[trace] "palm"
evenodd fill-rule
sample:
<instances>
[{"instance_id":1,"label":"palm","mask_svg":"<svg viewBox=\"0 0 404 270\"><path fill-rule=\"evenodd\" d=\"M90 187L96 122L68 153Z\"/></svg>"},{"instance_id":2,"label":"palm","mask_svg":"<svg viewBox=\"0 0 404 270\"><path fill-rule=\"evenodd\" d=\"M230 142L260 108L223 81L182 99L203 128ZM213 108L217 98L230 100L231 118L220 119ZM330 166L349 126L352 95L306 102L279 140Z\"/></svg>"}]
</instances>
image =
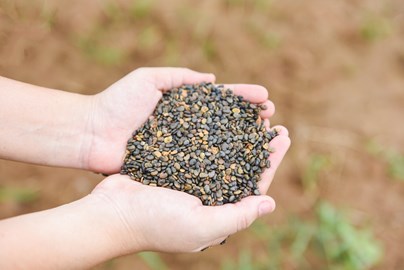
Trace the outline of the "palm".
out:
<instances>
[{"instance_id":1,"label":"palm","mask_svg":"<svg viewBox=\"0 0 404 270\"><path fill-rule=\"evenodd\" d=\"M148 186L129 180L126 176L115 175L108 178L99 185L92 193L96 195L101 195L108 198L108 202L115 209L120 209L123 213L116 213L123 217L127 224L126 228L131 228L125 232L128 242L139 242L143 250L158 250L184 252L200 248L205 243L196 243L189 240L197 238L198 219L199 219L198 211L202 206L201 201L195 197L184 193L164 188L155 188ZM141 240L138 235L142 236Z\"/></svg>"},{"instance_id":2,"label":"palm","mask_svg":"<svg viewBox=\"0 0 404 270\"><path fill-rule=\"evenodd\" d=\"M140 69L133 72L117 82L101 93L95 96L95 103L92 121L92 127L93 137L89 149L87 165L93 171L110 174L119 172L124 157L126 144L133 131L139 128L148 118L153 112L164 91L185 84L199 83L205 81L211 82L215 79L213 75L199 73L185 69L175 68L153 68L149 69ZM235 93L244 97L254 103L266 103L268 110L261 112L261 118L268 119L274 112L274 108L272 103L266 100L268 95L266 89L260 86L252 85L226 85L226 87L232 88ZM269 122L267 126L269 129Z\"/></svg>"},{"instance_id":3,"label":"palm","mask_svg":"<svg viewBox=\"0 0 404 270\"><path fill-rule=\"evenodd\" d=\"M218 244L229 235L247 227L259 215L257 210L262 202L270 200L265 196L250 196L235 204L228 204L218 207L209 207L203 206L200 200L188 194L163 188L145 186L131 180L126 176L115 176L108 178L94 190L94 194L101 194L108 199L108 204L112 204L126 231L128 243L143 241L143 249L166 251L196 251L210 245ZM94 138L90 147L88 167L92 170L105 173L115 173L119 171L125 152L126 143L132 132L141 126L152 113L162 95L162 91L182 85L214 80L214 76L198 73L183 69L146 69L130 74L110 87L105 91L97 96L93 124ZM290 145L287 129L278 126L279 135L269 145L277 151L270 156L271 168L264 171L259 184L259 188L262 194L266 193L278 167ZM269 130L269 118L274 112L274 105L267 99L268 95L266 89L260 86L252 85L225 85L237 94L254 103L263 103L269 108L261 112L261 116ZM137 239L141 235L141 240Z\"/></svg>"},{"instance_id":4,"label":"palm","mask_svg":"<svg viewBox=\"0 0 404 270\"><path fill-rule=\"evenodd\" d=\"M161 92L156 88L142 81L136 82L134 77L126 77L113 85L105 91L98 95L99 110L96 115L94 132L96 135L91 149L89 166L92 170L109 174L118 172L122 164L126 143L132 132L140 127L152 113L161 96Z\"/></svg>"}]
</instances>

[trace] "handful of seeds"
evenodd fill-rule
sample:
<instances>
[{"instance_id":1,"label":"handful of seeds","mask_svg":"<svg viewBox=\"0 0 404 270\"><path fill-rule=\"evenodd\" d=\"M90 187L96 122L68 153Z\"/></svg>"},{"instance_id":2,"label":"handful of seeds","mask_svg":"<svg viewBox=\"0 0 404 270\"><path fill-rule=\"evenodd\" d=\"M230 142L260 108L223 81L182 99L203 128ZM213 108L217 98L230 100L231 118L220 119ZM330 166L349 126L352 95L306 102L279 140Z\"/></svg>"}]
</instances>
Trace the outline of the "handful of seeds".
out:
<instances>
[{"instance_id":1,"label":"handful of seeds","mask_svg":"<svg viewBox=\"0 0 404 270\"><path fill-rule=\"evenodd\" d=\"M204 205L220 205L236 202L247 196L260 194L257 183L264 168L271 166L268 158L270 154L269 143L277 134L276 130L268 133L258 113L266 107L260 105L252 104L239 96L235 96L232 91L221 86L216 86L210 83L203 83L195 85L184 85L164 93L153 114L144 125L134 132L127 144L126 156L120 173L128 175L133 179L147 185L165 187L191 194L200 198Z\"/></svg>"}]
</instances>

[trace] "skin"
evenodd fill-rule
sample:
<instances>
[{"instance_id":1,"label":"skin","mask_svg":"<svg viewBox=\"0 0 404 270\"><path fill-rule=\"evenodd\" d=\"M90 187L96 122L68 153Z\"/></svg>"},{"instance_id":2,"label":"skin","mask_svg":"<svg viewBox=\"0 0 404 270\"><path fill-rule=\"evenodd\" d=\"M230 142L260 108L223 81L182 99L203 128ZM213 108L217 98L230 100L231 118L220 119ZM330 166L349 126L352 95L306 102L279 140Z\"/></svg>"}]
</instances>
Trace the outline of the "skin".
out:
<instances>
[{"instance_id":1,"label":"skin","mask_svg":"<svg viewBox=\"0 0 404 270\"><path fill-rule=\"evenodd\" d=\"M45 165L79 168L113 175L106 178L87 196L79 200L56 208L4 220L0 222L0 269L79 269L88 268L114 257L146 250L170 252L197 252L207 247L217 245L230 235L246 228L257 218L275 210L275 202L271 197L264 195L247 197L237 203L213 207L203 206L199 199L188 194L163 188L142 185L124 176L116 174L119 170L123 159L126 143L134 130L140 127L153 111L164 91L185 84L198 83L203 81L214 82L214 75L201 73L181 68L143 68L134 71L99 94L92 96L78 95L44 88L0 78L0 122L4 128L0 129L0 157L8 159ZM272 166L263 173L259 186L261 193L266 194L276 171L290 145L288 133L284 127L278 126L279 135L269 145L276 150L270 157ZM275 111L273 103L267 100L269 92L261 86L253 85L225 85L254 103L264 103L269 108L260 114L269 130L269 119Z\"/></svg>"}]
</instances>

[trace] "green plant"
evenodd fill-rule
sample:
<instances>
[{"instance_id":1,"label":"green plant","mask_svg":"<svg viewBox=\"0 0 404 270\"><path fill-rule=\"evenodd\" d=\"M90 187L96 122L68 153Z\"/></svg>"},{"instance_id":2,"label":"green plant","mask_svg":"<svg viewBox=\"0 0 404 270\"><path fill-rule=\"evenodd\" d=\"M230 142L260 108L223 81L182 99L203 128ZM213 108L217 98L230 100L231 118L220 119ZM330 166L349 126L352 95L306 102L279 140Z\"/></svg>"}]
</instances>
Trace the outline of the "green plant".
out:
<instances>
[{"instance_id":1,"label":"green plant","mask_svg":"<svg viewBox=\"0 0 404 270\"><path fill-rule=\"evenodd\" d=\"M398 180L404 181L404 155L399 154L395 152L388 157L389 168L388 166L388 172L391 177Z\"/></svg>"},{"instance_id":2,"label":"green plant","mask_svg":"<svg viewBox=\"0 0 404 270\"><path fill-rule=\"evenodd\" d=\"M313 154L310 158L309 162L306 167L301 180L304 190L307 191L311 192L313 191L317 191L318 187L318 183L320 178L320 174L326 170L330 167L331 163L329 156L321 154Z\"/></svg>"},{"instance_id":3,"label":"green plant","mask_svg":"<svg viewBox=\"0 0 404 270\"><path fill-rule=\"evenodd\" d=\"M387 37L391 32L391 26L390 22L386 19L381 17L375 16L367 16L362 23L362 24L360 28L360 33L363 39L364 39L371 42Z\"/></svg>"},{"instance_id":4,"label":"green plant","mask_svg":"<svg viewBox=\"0 0 404 270\"><path fill-rule=\"evenodd\" d=\"M255 40L264 47L268 49L273 50L277 49L281 45L282 41L281 37L276 33L268 30L253 20L251 20L246 23L246 29Z\"/></svg>"},{"instance_id":5,"label":"green plant","mask_svg":"<svg viewBox=\"0 0 404 270\"><path fill-rule=\"evenodd\" d=\"M47 3L45 1L42 5L40 16L46 28L47 28L50 30L55 26L56 20L56 10L51 8L45 4Z\"/></svg>"},{"instance_id":6,"label":"green plant","mask_svg":"<svg viewBox=\"0 0 404 270\"><path fill-rule=\"evenodd\" d=\"M204 55L207 60L213 60L217 55L217 51L216 46L214 42L211 38L208 37L203 41L202 46L202 50Z\"/></svg>"},{"instance_id":7,"label":"green plant","mask_svg":"<svg viewBox=\"0 0 404 270\"><path fill-rule=\"evenodd\" d=\"M176 66L180 65L180 51L178 47L178 43L175 39L171 38L170 40L169 38L165 44L165 51L163 55L164 55L164 62L166 66Z\"/></svg>"},{"instance_id":8,"label":"green plant","mask_svg":"<svg viewBox=\"0 0 404 270\"><path fill-rule=\"evenodd\" d=\"M234 260L229 260L225 261L221 268L223 270L254 270L259 268L260 267L257 262L254 261L251 252L248 250L242 250L240 254L237 262L232 261Z\"/></svg>"},{"instance_id":9,"label":"green plant","mask_svg":"<svg viewBox=\"0 0 404 270\"><path fill-rule=\"evenodd\" d=\"M287 223L277 226L279 227L271 228L261 221L255 222L252 227L253 233L258 236L261 242L266 248L269 255L263 258L252 256L250 252L245 252L240 253L238 261L224 263L222 269L255 269L259 270L264 269L282 269L286 266L295 269L332 269L355 270L371 269L382 259L382 248L370 228L363 228L353 224L349 219L344 212L335 208L331 204L324 202L320 202L316 206L313 212L314 216L311 218L302 218L296 215L292 215Z\"/></svg>"},{"instance_id":10,"label":"green plant","mask_svg":"<svg viewBox=\"0 0 404 270\"><path fill-rule=\"evenodd\" d=\"M108 0L104 0L103 3L103 10L106 16L110 21L110 23L116 22L120 21L125 13L121 6L115 1Z\"/></svg>"},{"instance_id":11,"label":"green plant","mask_svg":"<svg viewBox=\"0 0 404 270\"><path fill-rule=\"evenodd\" d=\"M164 270L168 269L167 265L164 262L158 254L159 253L151 252L142 252L137 255L148 265L148 266L150 269L155 270Z\"/></svg>"},{"instance_id":12,"label":"green plant","mask_svg":"<svg viewBox=\"0 0 404 270\"><path fill-rule=\"evenodd\" d=\"M318 226L313 225L315 229L314 239L321 247L324 252L327 262L331 267L331 269L346 269L350 270L361 269L368 269L376 264L382 258L382 249L380 245L374 238L372 231L369 229L361 229L356 227L345 217L343 213L334 208L329 203L321 203L316 210Z\"/></svg>"},{"instance_id":13,"label":"green plant","mask_svg":"<svg viewBox=\"0 0 404 270\"><path fill-rule=\"evenodd\" d=\"M29 203L34 201L38 199L39 195L37 191L27 188L6 187L0 187L0 202L6 202L10 201L20 203Z\"/></svg>"},{"instance_id":14,"label":"green plant","mask_svg":"<svg viewBox=\"0 0 404 270\"><path fill-rule=\"evenodd\" d=\"M225 2L228 6L233 7L237 6L244 5L244 2L246 1L240 0L225 0Z\"/></svg>"},{"instance_id":15,"label":"green plant","mask_svg":"<svg viewBox=\"0 0 404 270\"><path fill-rule=\"evenodd\" d=\"M101 64L108 66L116 65L121 64L125 56L124 52L122 50L112 47L104 45L98 40L97 35L89 37L85 37L79 38L77 42L76 42L78 46L82 51L85 55Z\"/></svg>"},{"instance_id":16,"label":"green plant","mask_svg":"<svg viewBox=\"0 0 404 270\"><path fill-rule=\"evenodd\" d=\"M153 8L153 1L149 0L134 0L130 8L130 13L133 19L142 19L147 17L150 16L151 13Z\"/></svg>"},{"instance_id":17,"label":"green plant","mask_svg":"<svg viewBox=\"0 0 404 270\"><path fill-rule=\"evenodd\" d=\"M152 48L158 43L160 36L160 34L157 27L153 25L148 26L143 29L142 29L137 38L137 42L140 50L146 50L150 48Z\"/></svg>"},{"instance_id":18,"label":"green plant","mask_svg":"<svg viewBox=\"0 0 404 270\"><path fill-rule=\"evenodd\" d=\"M374 156L381 159L387 163L387 172L390 177L397 180L404 181L404 154L399 153L395 150L384 147L377 142L373 140L369 140L365 146L368 152Z\"/></svg>"}]
</instances>

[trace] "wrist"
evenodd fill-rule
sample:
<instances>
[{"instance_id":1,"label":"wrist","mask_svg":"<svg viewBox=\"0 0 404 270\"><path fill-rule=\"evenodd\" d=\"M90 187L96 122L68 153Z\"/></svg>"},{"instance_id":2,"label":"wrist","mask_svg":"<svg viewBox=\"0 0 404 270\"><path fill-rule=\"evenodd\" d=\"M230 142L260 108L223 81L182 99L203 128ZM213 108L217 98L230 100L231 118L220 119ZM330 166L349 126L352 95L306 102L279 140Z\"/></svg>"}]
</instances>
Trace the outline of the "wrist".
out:
<instances>
[{"instance_id":1,"label":"wrist","mask_svg":"<svg viewBox=\"0 0 404 270\"><path fill-rule=\"evenodd\" d=\"M94 124L96 116L97 100L97 95L91 95L89 96L81 95L80 100L82 111L80 112L81 124L79 128L81 134L80 139L78 143L77 154L78 159L77 162L79 168L82 169L93 171L93 169L91 166L91 155L96 139L96 133Z\"/></svg>"},{"instance_id":2,"label":"wrist","mask_svg":"<svg viewBox=\"0 0 404 270\"><path fill-rule=\"evenodd\" d=\"M69 225L76 224L78 225L65 229L76 231L77 239L66 239L70 248L76 247L79 251L77 257L83 257L82 265L77 268L82 268L81 266L88 268L116 257L139 251L136 247L128 246L121 220L115 209L111 206L106 198L91 194L83 198L70 204L63 206L68 208L67 212L72 215Z\"/></svg>"},{"instance_id":3,"label":"wrist","mask_svg":"<svg viewBox=\"0 0 404 270\"><path fill-rule=\"evenodd\" d=\"M90 195L77 201L55 208L4 220L0 222L1 239L0 244L0 268L9 269L14 268L47 269L87 269L100 263L129 252L122 243L122 236L119 225L116 221L116 217L111 208L96 196Z\"/></svg>"},{"instance_id":4,"label":"wrist","mask_svg":"<svg viewBox=\"0 0 404 270\"><path fill-rule=\"evenodd\" d=\"M137 225L132 221L134 221L131 217L131 222L128 222L127 217L125 213L130 213L132 209L124 209L125 205L119 205L114 198L111 197L107 192L103 192L102 188L97 187L93 193L82 199L85 205L85 213L92 213L93 216L90 222L92 224L96 223L98 228L98 235L105 238L105 250L110 250L107 253L114 257L121 256L127 254L139 252L144 250L144 245L141 243L143 238Z\"/></svg>"}]
</instances>

